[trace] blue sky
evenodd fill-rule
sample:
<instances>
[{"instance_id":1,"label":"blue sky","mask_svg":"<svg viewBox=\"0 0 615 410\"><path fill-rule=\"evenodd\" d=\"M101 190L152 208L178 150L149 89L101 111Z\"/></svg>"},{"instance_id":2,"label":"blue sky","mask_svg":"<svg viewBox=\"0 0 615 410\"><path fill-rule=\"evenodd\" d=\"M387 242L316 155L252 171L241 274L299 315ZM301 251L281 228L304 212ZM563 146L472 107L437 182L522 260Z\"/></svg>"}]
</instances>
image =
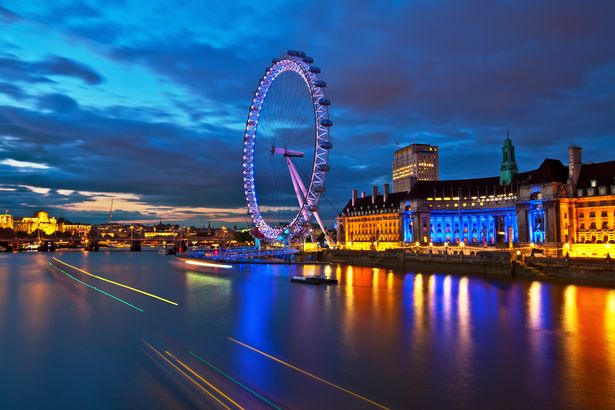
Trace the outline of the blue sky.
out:
<instances>
[{"instance_id":1,"label":"blue sky","mask_svg":"<svg viewBox=\"0 0 615 410\"><path fill-rule=\"evenodd\" d=\"M253 2L115 1L0 2L0 206L21 217L43 207L55 215L91 222L104 222L113 197L115 220L185 222L193 224L242 225L248 223L241 186L241 156L243 127L254 88L270 60L289 48L305 50L320 65L332 106L334 149L331 153L331 171L327 181L327 197L334 206L320 207L330 226L336 208L341 210L353 188L370 192L372 185L388 182L393 151L404 143L423 142L440 145L441 178L459 178L497 175L505 129L510 129L521 171L536 168L545 157L566 160L568 144L583 145L585 162L614 160L615 121L615 6L612 1L427 1Z\"/></svg>"}]
</instances>

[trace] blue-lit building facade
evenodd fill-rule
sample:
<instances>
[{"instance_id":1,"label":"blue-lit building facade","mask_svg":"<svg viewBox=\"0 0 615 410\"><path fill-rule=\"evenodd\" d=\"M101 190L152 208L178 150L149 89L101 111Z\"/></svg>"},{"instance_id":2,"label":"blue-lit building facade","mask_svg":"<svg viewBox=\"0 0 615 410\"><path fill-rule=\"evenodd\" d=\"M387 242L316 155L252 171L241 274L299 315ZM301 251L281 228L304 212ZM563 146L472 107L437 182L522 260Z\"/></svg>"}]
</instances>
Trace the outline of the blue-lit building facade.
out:
<instances>
[{"instance_id":1,"label":"blue-lit building facade","mask_svg":"<svg viewBox=\"0 0 615 410\"><path fill-rule=\"evenodd\" d=\"M338 241L351 243L350 249L366 249L366 245L357 241L355 234L353 242L344 230L350 226L353 233L362 230L361 222L368 215L378 215L379 220L393 221L397 220L399 225L398 244L450 244L461 243L488 246L509 246L516 243L533 243L541 244L561 242L560 213L559 199L566 196L566 182L570 171L559 160L545 159L538 169L518 174L513 143L507 138L502 149L502 163L499 176L460 180L415 181L408 192L399 192L389 197L377 196L375 200L370 197L349 202L338 218ZM370 241L370 237L363 236L362 241ZM399 206L390 203L398 199Z\"/></svg>"},{"instance_id":2,"label":"blue-lit building facade","mask_svg":"<svg viewBox=\"0 0 615 410\"><path fill-rule=\"evenodd\" d=\"M457 181L418 181L404 203L402 218L403 232L403 242L410 243L416 242L425 243L447 243L490 244L516 242L520 239L516 211L516 204L518 197L515 193L499 190L497 185L492 184L493 178ZM465 192L460 188L465 185Z\"/></svg>"}]
</instances>

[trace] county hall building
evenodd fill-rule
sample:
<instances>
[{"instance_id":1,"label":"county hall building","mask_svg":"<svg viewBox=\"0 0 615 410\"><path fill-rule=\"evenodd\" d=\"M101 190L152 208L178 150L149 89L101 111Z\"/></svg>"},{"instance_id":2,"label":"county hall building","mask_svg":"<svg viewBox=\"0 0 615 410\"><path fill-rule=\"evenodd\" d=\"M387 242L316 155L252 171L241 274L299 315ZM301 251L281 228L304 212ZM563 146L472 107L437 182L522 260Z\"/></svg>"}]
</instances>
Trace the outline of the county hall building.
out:
<instances>
[{"instance_id":1,"label":"county hall building","mask_svg":"<svg viewBox=\"0 0 615 410\"><path fill-rule=\"evenodd\" d=\"M537 169L519 173L512 141L507 137L502 148L502 158L499 176L460 180L437 180L438 171L434 170L432 179L403 175L411 181L403 183L410 189L390 193L388 183L384 187L384 192L379 193L377 187L373 187L371 197L353 190L352 196L337 219L338 242L350 249L383 249L400 247L404 244L450 244L461 243L488 246L511 246L515 244L534 244L561 250L574 256L599 256L610 250L609 242L615 240L615 161L596 164L582 164L580 147L570 147L568 167L555 159L545 159ZM400 162L396 158L392 170ZM432 157L432 162L437 164L437 157Z\"/></svg>"}]
</instances>

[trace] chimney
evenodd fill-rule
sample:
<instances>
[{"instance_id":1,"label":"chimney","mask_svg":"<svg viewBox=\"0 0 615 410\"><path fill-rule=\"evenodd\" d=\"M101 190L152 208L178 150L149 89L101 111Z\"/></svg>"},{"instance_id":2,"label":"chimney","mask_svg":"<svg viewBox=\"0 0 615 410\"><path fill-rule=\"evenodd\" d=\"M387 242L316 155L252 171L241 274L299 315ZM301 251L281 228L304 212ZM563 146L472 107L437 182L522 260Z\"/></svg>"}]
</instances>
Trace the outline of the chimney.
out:
<instances>
[{"instance_id":1,"label":"chimney","mask_svg":"<svg viewBox=\"0 0 615 410\"><path fill-rule=\"evenodd\" d=\"M355 207L356 202L357 198L358 190L354 189L352 191L352 197L351 195L352 201L352 207Z\"/></svg>"},{"instance_id":2,"label":"chimney","mask_svg":"<svg viewBox=\"0 0 615 410\"><path fill-rule=\"evenodd\" d=\"M375 184L372 188L372 204L375 204L377 195L378 195L378 188Z\"/></svg>"},{"instance_id":3,"label":"chimney","mask_svg":"<svg viewBox=\"0 0 615 410\"><path fill-rule=\"evenodd\" d=\"M361 193L361 198L365 198L366 196L366 194L363 190Z\"/></svg>"},{"instance_id":4,"label":"chimney","mask_svg":"<svg viewBox=\"0 0 615 410\"><path fill-rule=\"evenodd\" d=\"M388 196L390 192L390 184L386 183L385 185L384 183L383 203L386 203Z\"/></svg>"},{"instance_id":5,"label":"chimney","mask_svg":"<svg viewBox=\"0 0 615 410\"><path fill-rule=\"evenodd\" d=\"M582 148L577 146L569 146L569 162L568 166L569 170L568 186L569 190L569 195L573 197L573 192L576 187L578 180L582 164Z\"/></svg>"}]
</instances>

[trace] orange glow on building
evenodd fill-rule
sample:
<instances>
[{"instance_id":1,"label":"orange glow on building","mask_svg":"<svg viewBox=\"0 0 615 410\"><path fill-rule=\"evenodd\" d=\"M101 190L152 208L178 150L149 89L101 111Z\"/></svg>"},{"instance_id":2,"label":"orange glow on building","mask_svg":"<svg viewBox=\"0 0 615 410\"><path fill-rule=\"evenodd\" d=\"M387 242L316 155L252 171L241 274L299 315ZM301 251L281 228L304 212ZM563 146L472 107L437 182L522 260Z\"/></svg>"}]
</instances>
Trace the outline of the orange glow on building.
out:
<instances>
[{"instance_id":1,"label":"orange glow on building","mask_svg":"<svg viewBox=\"0 0 615 410\"><path fill-rule=\"evenodd\" d=\"M560 206L561 220L560 218L562 236L565 248L569 250L571 256L594 257L604 257L609 253L611 257L615 257L615 195L563 198Z\"/></svg>"}]
</instances>

